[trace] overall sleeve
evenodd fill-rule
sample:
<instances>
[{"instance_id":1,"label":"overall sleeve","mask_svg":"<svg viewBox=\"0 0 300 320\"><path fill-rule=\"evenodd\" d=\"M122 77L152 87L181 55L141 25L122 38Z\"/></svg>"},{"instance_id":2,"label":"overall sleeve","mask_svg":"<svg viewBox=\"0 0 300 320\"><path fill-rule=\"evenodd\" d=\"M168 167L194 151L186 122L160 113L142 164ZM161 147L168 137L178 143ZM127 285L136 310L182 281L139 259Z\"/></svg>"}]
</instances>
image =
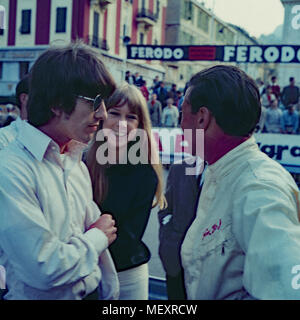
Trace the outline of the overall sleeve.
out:
<instances>
[{"instance_id":1,"label":"overall sleeve","mask_svg":"<svg viewBox=\"0 0 300 320\"><path fill-rule=\"evenodd\" d=\"M295 266L300 265L300 227L298 217L299 213L299 191L290 185L284 184L275 185L274 181L261 181L254 183L249 183L239 190L239 195L235 201L233 212L233 231L246 256L245 261L243 280L245 289L254 297L258 299L300 299L300 290L295 289L297 281L295 270Z\"/></svg>"}]
</instances>

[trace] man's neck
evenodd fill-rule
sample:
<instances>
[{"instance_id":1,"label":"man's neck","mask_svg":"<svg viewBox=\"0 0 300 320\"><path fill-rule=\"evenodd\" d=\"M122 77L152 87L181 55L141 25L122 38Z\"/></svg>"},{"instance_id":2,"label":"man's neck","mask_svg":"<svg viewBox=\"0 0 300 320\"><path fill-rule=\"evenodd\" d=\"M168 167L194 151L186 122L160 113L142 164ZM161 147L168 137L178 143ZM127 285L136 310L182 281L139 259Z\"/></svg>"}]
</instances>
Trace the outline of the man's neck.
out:
<instances>
[{"instance_id":1,"label":"man's neck","mask_svg":"<svg viewBox=\"0 0 300 320\"><path fill-rule=\"evenodd\" d=\"M206 146L205 155L206 153L206 160L210 166L211 165L217 162L217 161L239 145L249 139L249 137L237 137L229 136L224 134L223 137L216 139L209 143L209 146Z\"/></svg>"}]
</instances>

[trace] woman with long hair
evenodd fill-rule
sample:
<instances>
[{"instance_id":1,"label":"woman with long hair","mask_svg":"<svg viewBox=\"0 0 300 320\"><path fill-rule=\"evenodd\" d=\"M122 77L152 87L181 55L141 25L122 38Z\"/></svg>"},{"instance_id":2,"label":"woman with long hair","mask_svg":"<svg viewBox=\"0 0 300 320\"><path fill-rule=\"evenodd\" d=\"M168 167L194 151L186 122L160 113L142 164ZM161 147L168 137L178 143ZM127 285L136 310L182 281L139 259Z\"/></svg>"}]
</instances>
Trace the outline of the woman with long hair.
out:
<instances>
[{"instance_id":1,"label":"woman with long hair","mask_svg":"<svg viewBox=\"0 0 300 320\"><path fill-rule=\"evenodd\" d=\"M118 231L118 238L109 248L117 270L120 283L120 300L148 300L148 262L151 254L147 246L143 243L142 238L148 222L151 209L158 204L161 209L167 205L163 193L162 167L158 160L158 152L151 131L151 122L146 102L140 90L133 85L125 84L115 90L107 102L107 119L102 122L87 153L86 161L92 180L94 196L94 200L103 212L112 214L115 220ZM137 154L144 160L139 162L133 159L131 149L139 143L140 147ZM100 151L105 149L105 145L108 145L108 153L113 152L113 156L108 163L104 164L105 153ZM139 137L139 142L135 141Z\"/></svg>"}]
</instances>

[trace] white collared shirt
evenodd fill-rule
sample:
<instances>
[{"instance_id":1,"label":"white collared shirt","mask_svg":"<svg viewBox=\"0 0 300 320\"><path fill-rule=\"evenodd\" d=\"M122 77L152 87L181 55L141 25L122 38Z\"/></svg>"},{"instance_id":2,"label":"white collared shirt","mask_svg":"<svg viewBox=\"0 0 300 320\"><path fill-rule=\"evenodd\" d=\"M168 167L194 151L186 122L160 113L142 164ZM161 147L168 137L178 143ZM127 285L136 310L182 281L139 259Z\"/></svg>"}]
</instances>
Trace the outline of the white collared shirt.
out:
<instances>
[{"instance_id":1,"label":"white collared shirt","mask_svg":"<svg viewBox=\"0 0 300 320\"><path fill-rule=\"evenodd\" d=\"M99 229L93 228L87 231L88 227L100 217L100 211L92 199L92 189L89 174L85 165L80 160L82 149L87 146L72 140L68 145L68 152L61 157L59 146L49 137L23 120L17 124L18 137L0 152L0 264L5 267L8 292L4 299L80 299L95 290L101 279L103 288L107 285L104 278L108 278L110 286L116 285L111 289L104 288L104 294L110 294L109 298L114 296L117 283L114 282L117 276L112 260L107 250L108 240L104 233ZM99 268L104 263L103 270Z\"/></svg>"},{"instance_id":2,"label":"white collared shirt","mask_svg":"<svg viewBox=\"0 0 300 320\"><path fill-rule=\"evenodd\" d=\"M181 254L185 277L188 299L300 299L299 280L300 258L300 217L299 190L291 175L279 164L260 151L253 136L245 142L232 150L215 163L207 167L205 179L198 205L196 218L187 233L182 246Z\"/></svg>"}]
</instances>

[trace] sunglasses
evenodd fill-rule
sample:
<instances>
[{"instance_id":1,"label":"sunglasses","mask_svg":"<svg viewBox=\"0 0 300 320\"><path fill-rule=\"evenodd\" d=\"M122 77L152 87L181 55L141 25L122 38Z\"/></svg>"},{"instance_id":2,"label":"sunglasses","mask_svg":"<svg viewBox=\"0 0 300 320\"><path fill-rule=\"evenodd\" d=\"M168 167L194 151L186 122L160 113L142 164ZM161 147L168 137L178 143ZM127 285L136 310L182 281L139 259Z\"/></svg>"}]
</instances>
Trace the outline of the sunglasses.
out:
<instances>
[{"instance_id":1,"label":"sunglasses","mask_svg":"<svg viewBox=\"0 0 300 320\"><path fill-rule=\"evenodd\" d=\"M99 93L94 99L89 97L78 95L77 97L88 101L93 102L93 111L97 111L101 105L101 104L103 100L102 96Z\"/></svg>"}]
</instances>

